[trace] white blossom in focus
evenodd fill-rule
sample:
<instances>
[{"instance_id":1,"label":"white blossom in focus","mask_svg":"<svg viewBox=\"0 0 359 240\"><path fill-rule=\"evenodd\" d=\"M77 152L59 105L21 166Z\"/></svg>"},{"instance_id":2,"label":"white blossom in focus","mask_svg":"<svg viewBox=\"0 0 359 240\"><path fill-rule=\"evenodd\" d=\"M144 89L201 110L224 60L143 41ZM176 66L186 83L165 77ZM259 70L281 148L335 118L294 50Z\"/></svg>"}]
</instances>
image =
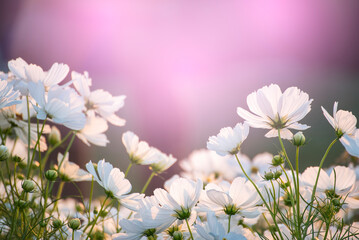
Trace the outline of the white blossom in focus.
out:
<instances>
[{"instance_id":1,"label":"white blossom in focus","mask_svg":"<svg viewBox=\"0 0 359 240\"><path fill-rule=\"evenodd\" d=\"M68 181L91 181L93 176L86 171L82 169L76 164L74 162L70 162L69 159L69 153L67 153L65 157L60 153L58 153L58 159L57 157L60 176L63 180Z\"/></svg>"},{"instance_id":2,"label":"white blossom in focus","mask_svg":"<svg viewBox=\"0 0 359 240\"><path fill-rule=\"evenodd\" d=\"M243 142L247 137L249 133L249 128L248 124L244 123L245 124L239 123L233 128L229 127L223 128L221 129L219 134L216 136L210 136L207 142L207 148L214 151L221 156L232 155L239 153L240 149L240 147Z\"/></svg>"},{"instance_id":3,"label":"white blossom in focus","mask_svg":"<svg viewBox=\"0 0 359 240\"><path fill-rule=\"evenodd\" d=\"M237 112L239 116L246 120L251 127L258 128L271 129L265 136L269 138L278 136L278 129L280 132L282 139L291 139L293 135L289 129L300 130L305 130L309 128L309 126L297 123L301 120L310 112L313 99L309 99L308 94L295 87L291 87L282 92L279 86L275 84L271 84L260 89L248 95L247 102L250 112L240 107L237 108Z\"/></svg>"},{"instance_id":4,"label":"white blossom in focus","mask_svg":"<svg viewBox=\"0 0 359 240\"><path fill-rule=\"evenodd\" d=\"M328 112L322 107L321 106L324 115L328 121L332 126L335 130L337 134L340 138L344 135L352 135L355 133L357 120L356 118L351 112L342 110L337 110L338 106L338 102L335 102L333 108L333 116L330 116Z\"/></svg>"},{"instance_id":5,"label":"white blossom in focus","mask_svg":"<svg viewBox=\"0 0 359 240\"><path fill-rule=\"evenodd\" d=\"M122 142L124 145L128 154L129 154L130 161L135 164L147 165L152 164L155 159L150 157L153 153L154 155L155 150L149 146L147 142L143 141L139 141L139 137L131 131L126 131L122 136Z\"/></svg>"},{"instance_id":6,"label":"white blossom in focus","mask_svg":"<svg viewBox=\"0 0 359 240\"><path fill-rule=\"evenodd\" d=\"M31 82L28 85L30 94L36 100L37 106L33 105L37 113L37 119L44 120L49 117L54 123L62 124L67 127L74 130L80 130L84 128L86 121L85 115L82 111L84 107L84 103L82 99L73 89L69 88L63 88L56 86L49 88L47 95L45 92L45 88L42 82L35 83Z\"/></svg>"},{"instance_id":7,"label":"white blossom in focus","mask_svg":"<svg viewBox=\"0 0 359 240\"><path fill-rule=\"evenodd\" d=\"M83 129L82 129L76 133L76 136L87 145L90 146L90 142L91 143L98 146L106 146L109 141L104 133L105 132L107 131L108 127L107 121L102 118L98 117L93 114L88 114L87 116L86 123Z\"/></svg>"},{"instance_id":8,"label":"white blossom in focus","mask_svg":"<svg viewBox=\"0 0 359 240\"><path fill-rule=\"evenodd\" d=\"M112 164L107 162L106 163L104 159L99 161L95 169L94 165L91 161L86 164L86 168L94 178L106 192L106 194L110 196L119 200L122 205L132 210L136 210L138 207L138 200L143 199L143 194L134 193L128 194L131 191L132 187L131 183L125 178L124 173L117 168L113 168Z\"/></svg>"},{"instance_id":9,"label":"white blossom in focus","mask_svg":"<svg viewBox=\"0 0 359 240\"><path fill-rule=\"evenodd\" d=\"M151 153L148 160L147 161L151 162L150 167L151 170L156 173L159 174L165 171L173 165L173 164L178 160L175 158L171 155L167 155L159 150L155 148L152 148Z\"/></svg>"},{"instance_id":10,"label":"white blossom in focus","mask_svg":"<svg viewBox=\"0 0 359 240\"><path fill-rule=\"evenodd\" d=\"M126 97L125 95L117 96L113 96L108 92L101 89L96 90L91 92L89 87L92 85L92 81L89 77L87 71L83 74L78 73L73 71L72 76L73 83L76 89L84 100L85 102L86 112L93 111L112 124L117 126L121 126L125 125L125 120L117 116L115 113L124 106L124 101Z\"/></svg>"}]
</instances>

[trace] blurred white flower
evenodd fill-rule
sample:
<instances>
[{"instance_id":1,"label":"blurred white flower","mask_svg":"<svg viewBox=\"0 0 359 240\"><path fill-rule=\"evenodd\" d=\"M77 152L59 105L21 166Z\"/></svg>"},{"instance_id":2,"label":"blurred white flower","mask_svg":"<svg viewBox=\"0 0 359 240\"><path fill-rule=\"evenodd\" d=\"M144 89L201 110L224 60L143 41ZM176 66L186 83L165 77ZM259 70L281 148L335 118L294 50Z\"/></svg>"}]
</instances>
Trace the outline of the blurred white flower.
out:
<instances>
[{"instance_id":1,"label":"blurred white flower","mask_svg":"<svg viewBox=\"0 0 359 240\"><path fill-rule=\"evenodd\" d=\"M179 162L180 167L184 170L181 172L181 176L189 178L193 180L199 178L205 183L215 182L219 182L225 180L231 181L241 173L241 169L236 161L230 157L226 157L220 156L214 152L207 149L201 149L192 152L187 159L184 159Z\"/></svg>"},{"instance_id":2,"label":"blurred white flower","mask_svg":"<svg viewBox=\"0 0 359 240\"><path fill-rule=\"evenodd\" d=\"M212 212L208 212L207 215L207 221L205 222L201 222L199 218L197 222L196 221L195 228L199 237L198 239L209 240L217 240L221 239L232 240L246 240L247 238L241 234L239 233L238 233L232 232L232 229L237 231L238 232L239 232L239 227L235 225L236 229L232 228L231 228L231 232L227 233L227 224L229 223L224 223L222 219L222 221L216 218L215 214Z\"/></svg>"},{"instance_id":3,"label":"blurred white flower","mask_svg":"<svg viewBox=\"0 0 359 240\"><path fill-rule=\"evenodd\" d=\"M340 139L341 142L345 148L348 153L353 156L358 157L359 157L359 131L357 128L356 131L351 136L346 134L341 138Z\"/></svg>"},{"instance_id":4,"label":"blurred white flower","mask_svg":"<svg viewBox=\"0 0 359 240\"><path fill-rule=\"evenodd\" d=\"M231 127L222 128L217 136L210 136L207 142L207 148L214 151L221 156L232 155L239 153L241 145L243 142L247 137L249 133L249 128L248 124L244 123L245 124L239 123L232 129Z\"/></svg>"},{"instance_id":5,"label":"blurred white flower","mask_svg":"<svg viewBox=\"0 0 359 240\"><path fill-rule=\"evenodd\" d=\"M317 192L321 192L326 194L330 198L337 198L339 197L343 200L348 204L349 208L359 208L359 200L351 197L351 193L355 186L356 179L356 175L354 170L348 167L340 166L335 166L331 171L330 176L322 169L321 169L317 185ZM320 167L309 167L302 173L301 178L304 184L312 188L314 187L315 181Z\"/></svg>"},{"instance_id":6,"label":"blurred white flower","mask_svg":"<svg viewBox=\"0 0 359 240\"><path fill-rule=\"evenodd\" d=\"M21 103L20 98L19 100L20 94L18 91L14 91L12 86L5 80L0 80L0 109L13 105Z\"/></svg>"},{"instance_id":7,"label":"blurred white flower","mask_svg":"<svg viewBox=\"0 0 359 240\"><path fill-rule=\"evenodd\" d=\"M76 133L76 136L81 140L87 145L90 146L90 142L91 143L98 146L106 146L109 142L106 135L103 133L107 131L108 127L107 121L102 118L98 117L93 114L88 114L87 117L86 123L83 129L82 129Z\"/></svg>"},{"instance_id":8,"label":"blurred white flower","mask_svg":"<svg viewBox=\"0 0 359 240\"><path fill-rule=\"evenodd\" d=\"M80 130L84 128L86 121L85 115L82 111L84 107L84 104L82 99L73 89L69 88L63 88L56 86L49 88L47 95L45 92L45 88L42 82L35 83L31 82L28 85L31 96L35 99L37 105L33 105L37 113L37 119L44 120L49 117L54 123L62 124L67 127L74 130Z\"/></svg>"},{"instance_id":9,"label":"blurred white flower","mask_svg":"<svg viewBox=\"0 0 359 240\"><path fill-rule=\"evenodd\" d=\"M21 142L27 146L28 140L28 122L21 119L21 115L16 111L17 109L15 105L5 108L0 111L0 128L4 130L7 129L12 129L17 137L21 140ZM31 136L30 148L34 148L36 143L38 139L38 132L37 134L38 127L36 123L30 123L30 138ZM40 151L46 151L47 149L46 138L42 135L39 142L40 146ZM47 134L51 131L50 127L46 123L43 130L43 134ZM38 145L37 148L38 150Z\"/></svg>"},{"instance_id":10,"label":"blurred white flower","mask_svg":"<svg viewBox=\"0 0 359 240\"><path fill-rule=\"evenodd\" d=\"M92 84L87 72L83 74L78 73L73 71L72 76L73 83L76 89L84 100L85 102L86 111L93 111L95 112L112 124L117 126L121 126L125 125L125 120L117 116L115 113L117 111L124 106L124 101L126 97L125 95L118 96L113 96L108 92L101 89L96 90L91 92L90 87Z\"/></svg>"},{"instance_id":11,"label":"blurred white flower","mask_svg":"<svg viewBox=\"0 0 359 240\"><path fill-rule=\"evenodd\" d=\"M76 164L74 162L70 162L69 159L69 153L66 154L65 159L63 155L64 154L58 153L58 159L57 157L60 176L64 181L91 181L93 176L86 171L82 169Z\"/></svg>"},{"instance_id":12,"label":"blurred white flower","mask_svg":"<svg viewBox=\"0 0 359 240\"><path fill-rule=\"evenodd\" d=\"M131 183L125 178L124 173L117 168L113 168L112 164L107 162L106 163L104 159L99 161L96 167L94 165L91 161L86 164L86 168L94 178L100 185L105 191L108 196L118 199L122 205L132 210L137 210L138 206L138 200L143 199L143 194L134 193L132 194L128 194L132 188Z\"/></svg>"},{"instance_id":13,"label":"blurred white flower","mask_svg":"<svg viewBox=\"0 0 359 240\"><path fill-rule=\"evenodd\" d=\"M150 162L151 162L150 167L151 170L156 173L159 174L165 171L173 165L177 160L176 158L175 158L171 155L167 155L159 150L155 148L152 148L151 153L147 161Z\"/></svg>"},{"instance_id":14,"label":"blurred white flower","mask_svg":"<svg viewBox=\"0 0 359 240\"><path fill-rule=\"evenodd\" d=\"M153 153L154 155L154 149L149 146L147 142L143 141L139 141L139 139L137 135L130 131L126 131L122 136L122 142L124 145L128 154L129 154L130 161L135 164L147 165L151 164L155 160L154 158L150 158Z\"/></svg>"},{"instance_id":15,"label":"blurred white flower","mask_svg":"<svg viewBox=\"0 0 359 240\"><path fill-rule=\"evenodd\" d=\"M48 71L44 71L41 67L34 64L29 64L21 58L17 58L16 60L11 60L7 63L10 70L15 76L17 80L22 82L14 85L19 88L22 93L26 92L27 84L30 82L42 82L45 87L46 91L51 87L57 85L64 80L67 75L69 71L69 66L65 64L61 63L54 63Z\"/></svg>"},{"instance_id":16,"label":"blurred white flower","mask_svg":"<svg viewBox=\"0 0 359 240\"><path fill-rule=\"evenodd\" d=\"M333 108L333 116L330 116L328 112L322 107L321 106L324 115L328 121L332 126L335 130L337 135L341 138L344 135L353 135L356 129L357 118L356 120L356 118L351 112L342 110L337 110L338 106L338 102L335 102Z\"/></svg>"},{"instance_id":17,"label":"blurred white flower","mask_svg":"<svg viewBox=\"0 0 359 240\"><path fill-rule=\"evenodd\" d=\"M270 138L278 136L278 130L280 130L281 137L284 139L291 139L293 135L288 129L303 130L308 129L309 126L297 123L306 116L311 109L311 104L314 99L309 99L308 94L295 87L291 87L282 92L279 86L275 84L271 84L260 89L247 96L247 103L251 113L240 107L237 108L237 112L239 116L246 120L251 127L258 128L271 129L265 136Z\"/></svg>"}]
</instances>

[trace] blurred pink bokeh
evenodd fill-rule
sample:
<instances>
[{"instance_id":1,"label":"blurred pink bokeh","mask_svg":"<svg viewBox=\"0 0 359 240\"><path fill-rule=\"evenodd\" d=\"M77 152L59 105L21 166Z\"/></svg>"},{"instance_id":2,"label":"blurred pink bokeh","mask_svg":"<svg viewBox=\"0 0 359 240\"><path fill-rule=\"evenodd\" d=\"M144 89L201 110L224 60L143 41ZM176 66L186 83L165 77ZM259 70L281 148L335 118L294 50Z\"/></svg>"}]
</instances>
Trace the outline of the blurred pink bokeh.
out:
<instances>
[{"instance_id":1,"label":"blurred pink bokeh","mask_svg":"<svg viewBox=\"0 0 359 240\"><path fill-rule=\"evenodd\" d=\"M1 2L0 7L1 28L0 57L4 67L8 60L19 56L46 69L54 62L65 62L73 70L81 72L87 70L93 79L93 89L102 88L116 95L127 95L125 107L118 114L128 121L124 128L110 128L109 138L111 143L107 149L97 149L83 161L96 160L105 157L114 162L121 158L121 168L128 166L126 156L119 151L123 131L131 130L154 146L181 159L189 155L192 150L205 147L208 136L217 134L220 128L234 125L241 120L236 113L236 107L245 106L246 95L268 83L279 83L283 89L293 85L298 86L316 99L313 104L314 115L320 115L320 104L330 108L334 100L343 99L344 106L351 107L358 98L347 96L358 89L357 79L359 74L359 1L160 1L41 1L30 0ZM245 148L251 156L258 151L258 139L252 138ZM78 144L82 152L88 148ZM309 124L316 123L316 119L310 119ZM147 176L138 176L143 180ZM262 138L263 131L258 136Z\"/></svg>"}]
</instances>

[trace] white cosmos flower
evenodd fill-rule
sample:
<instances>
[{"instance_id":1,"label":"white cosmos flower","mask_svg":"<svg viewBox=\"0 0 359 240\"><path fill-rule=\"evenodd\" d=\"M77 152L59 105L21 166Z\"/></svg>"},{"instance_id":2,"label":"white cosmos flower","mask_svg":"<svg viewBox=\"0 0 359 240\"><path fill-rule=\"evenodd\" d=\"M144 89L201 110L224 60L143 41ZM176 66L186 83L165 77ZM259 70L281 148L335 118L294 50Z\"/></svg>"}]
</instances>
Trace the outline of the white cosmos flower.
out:
<instances>
[{"instance_id":1,"label":"white cosmos flower","mask_svg":"<svg viewBox=\"0 0 359 240\"><path fill-rule=\"evenodd\" d=\"M134 193L132 194L128 194L132 188L131 183L125 178L124 173L117 168L113 168L112 164L107 162L106 163L104 159L99 161L96 168L91 161L86 164L86 168L94 178L106 192L106 194L119 200L122 205L132 210L137 210L138 206L138 200L143 199L143 194Z\"/></svg>"},{"instance_id":2,"label":"white cosmos flower","mask_svg":"<svg viewBox=\"0 0 359 240\"><path fill-rule=\"evenodd\" d=\"M17 80L21 82L14 85L22 92L26 92L27 84L30 82L42 82L44 85L46 90L50 89L49 88L58 84L65 79L69 71L69 66L65 64L61 63L54 63L48 71L44 71L41 67L34 64L29 64L21 58L17 58L16 60L11 60L7 63L10 70L15 76Z\"/></svg>"},{"instance_id":3,"label":"white cosmos flower","mask_svg":"<svg viewBox=\"0 0 359 240\"><path fill-rule=\"evenodd\" d=\"M335 166L332 170L329 176L325 171L321 169L318 181L317 188L317 192L321 192L326 194L329 198L338 197L343 198L350 208L359 208L359 200L351 197L351 193L355 186L356 179L356 175L354 170L350 168L342 166ZM320 167L308 167L302 174L302 179L303 183L310 187L314 188L315 181Z\"/></svg>"},{"instance_id":4,"label":"white cosmos flower","mask_svg":"<svg viewBox=\"0 0 359 240\"><path fill-rule=\"evenodd\" d=\"M86 171L82 169L76 164L74 162L70 162L69 159L69 153L66 154L65 159L63 155L64 154L58 153L58 159L57 157L58 162L59 172L62 179L68 181L91 181L92 177L93 176Z\"/></svg>"},{"instance_id":5,"label":"white cosmos flower","mask_svg":"<svg viewBox=\"0 0 359 240\"><path fill-rule=\"evenodd\" d=\"M357 128L356 131L350 136L346 134L342 137L340 139L341 142L345 148L348 153L353 156L358 157L359 157L359 131Z\"/></svg>"},{"instance_id":6,"label":"white cosmos flower","mask_svg":"<svg viewBox=\"0 0 359 240\"><path fill-rule=\"evenodd\" d=\"M139 141L139 137L131 131L126 131L122 136L122 142L124 145L128 154L129 154L130 161L135 164L147 165L152 164L155 159L154 158L150 158L153 153L154 153L154 149L149 146L147 142L143 141Z\"/></svg>"},{"instance_id":7,"label":"white cosmos flower","mask_svg":"<svg viewBox=\"0 0 359 240\"><path fill-rule=\"evenodd\" d=\"M15 105L9 107L3 108L0 112L0 128L4 130L7 129L12 129L17 137L22 141L26 146L28 142L28 122L21 119L21 115L16 111L17 109ZM31 136L30 148L34 148L38 139L38 132L37 134L38 127L36 123L30 123L30 138ZM46 138L42 135L39 142L40 146L40 151L46 151L47 149ZM46 123L43 130L43 134L49 133L51 129ZM38 145L37 148L38 151Z\"/></svg>"},{"instance_id":8,"label":"white cosmos flower","mask_svg":"<svg viewBox=\"0 0 359 240\"><path fill-rule=\"evenodd\" d=\"M125 120L117 116L115 113L117 111L124 106L124 101L126 97L125 95L117 96L113 96L108 92L101 89L96 90L91 92L90 87L92 84L87 72L83 74L78 73L73 71L72 74L72 78L75 88L83 98L85 102L86 111L93 111L95 112L112 124L117 126L121 126L125 125Z\"/></svg>"},{"instance_id":9,"label":"white cosmos flower","mask_svg":"<svg viewBox=\"0 0 359 240\"><path fill-rule=\"evenodd\" d=\"M165 171L173 165L173 164L178 160L171 155L167 155L159 150L155 148L153 148L152 147L150 156L149 156L147 161L150 162L151 162L150 167L151 170L156 173L159 174Z\"/></svg>"},{"instance_id":10,"label":"white cosmos flower","mask_svg":"<svg viewBox=\"0 0 359 240\"><path fill-rule=\"evenodd\" d=\"M195 205L198 201L203 185L202 181L198 178L196 182L183 178L179 178L175 179L169 187L169 191L164 190L159 188L154 191L154 195L159 203L161 207L158 209L165 220L170 224L171 224L178 219L181 220L188 219L191 217L193 209Z\"/></svg>"},{"instance_id":11,"label":"white cosmos flower","mask_svg":"<svg viewBox=\"0 0 359 240\"><path fill-rule=\"evenodd\" d=\"M213 151L206 149L200 149L192 152L187 159L181 160L179 164L183 171L180 176L191 178L190 179L194 180L200 178L204 183L215 182L219 182L225 180L231 181L241 173L240 167L237 162L230 157L226 157L220 156Z\"/></svg>"},{"instance_id":12,"label":"white cosmos flower","mask_svg":"<svg viewBox=\"0 0 359 240\"><path fill-rule=\"evenodd\" d=\"M243 142L247 137L249 133L249 128L248 124L244 123L245 124L239 123L232 129L231 127L222 128L217 136L210 136L207 142L207 148L214 151L218 154L222 156L230 155L234 155L238 153L240 149L240 147Z\"/></svg>"},{"instance_id":13,"label":"white cosmos flower","mask_svg":"<svg viewBox=\"0 0 359 240\"><path fill-rule=\"evenodd\" d=\"M0 80L0 109L13 105L18 104L22 101L19 100L20 94L18 91L13 91L13 87L5 80Z\"/></svg>"},{"instance_id":14,"label":"white cosmos flower","mask_svg":"<svg viewBox=\"0 0 359 240\"><path fill-rule=\"evenodd\" d=\"M37 106L33 105L37 113L37 119L44 120L49 117L54 123L62 124L67 127L74 130L80 130L84 128L86 121L85 115L82 111L84 107L83 101L73 89L69 88L63 88L56 86L49 88L47 95L45 92L45 88L42 82L35 83L31 82L28 85L31 96L36 100Z\"/></svg>"},{"instance_id":15,"label":"white cosmos flower","mask_svg":"<svg viewBox=\"0 0 359 240\"><path fill-rule=\"evenodd\" d=\"M309 99L308 94L295 87L291 87L282 92L279 86L275 84L271 84L262 88L257 91L250 94L247 98L247 103L251 113L240 107L237 108L237 112L239 116L246 120L251 127L258 128L271 129L265 136L270 138L278 136L278 130L280 130L281 137L284 139L291 139L293 135L288 129L303 130L309 128L309 126L297 123L306 116L311 109L311 104L314 99Z\"/></svg>"},{"instance_id":16,"label":"white cosmos flower","mask_svg":"<svg viewBox=\"0 0 359 240\"><path fill-rule=\"evenodd\" d=\"M357 118L356 120L356 118L351 112L342 110L337 110L338 106L338 102L335 102L333 108L333 116L330 116L328 112L322 107L321 106L324 115L328 121L332 126L335 130L339 138L340 137L344 135L353 135L356 129Z\"/></svg>"},{"instance_id":17,"label":"white cosmos flower","mask_svg":"<svg viewBox=\"0 0 359 240\"><path fill-rule=\"evenodd\" d=\"M260 213L261 215L262 208L257 205L261 205L261 200L259 195L250 182L245 179L241 177L236 177L230 186L229 189L225 189L220 186L217 186L213 184L209 184L206 186L205 193L202 193L198 206L199 211L214 211L217 215L222 217L226 216L239 215L243 217L250 218L256 218Z\"/></svg>"},{"instance_id":18,"label":"white cosmos flower","mask_svg":"<svg viewBox=\"0 0 359 240\"><path fill-rule=\"evenodd\" d=\"M247 238L241 234L239 233L235 233L233 232L227 233L227 229L228 223L225 223L216 218L215 214L212 212L208 212L207 215L207 221L205 222L201 222L199 218L197 222L196 221L195 228L199 237L198 239L209 240L220 240L224 239L229 240L246 240ZM238 225L234 230L239 229ZM231 228L231 232L232 230L234 228Z\"/></svg>"},{"instance_id":19,"label":"white cosmos flower","mask_svg":"<svg viewBox=\"0 0 359 240\"><path fill-rule=\"evenodd\" d=\"M87 145L90 146L90 142L91 143L98 146L106 146L109 142L106 135L103 133L107 131L108 127L107 121L102 118L98 117L93 114L88 114L87 117L86 123L83 129L82 129L76 133L76 136L81 140Z\"/></svg>"}]
</instances>

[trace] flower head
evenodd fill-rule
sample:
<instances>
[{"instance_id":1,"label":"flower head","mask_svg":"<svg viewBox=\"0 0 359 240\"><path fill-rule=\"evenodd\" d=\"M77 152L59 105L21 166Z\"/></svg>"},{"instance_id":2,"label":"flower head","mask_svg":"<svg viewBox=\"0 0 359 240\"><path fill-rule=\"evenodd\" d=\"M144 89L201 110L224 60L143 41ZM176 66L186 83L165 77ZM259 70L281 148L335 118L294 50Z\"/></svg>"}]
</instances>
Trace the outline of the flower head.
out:
<instances>
[{"instance_id":1,"label":"flower head","mask_svg":"<svg viewBox=\"0 0 359 240\"><path fill-rule=\"evenodd\" d=\"M232 155L239 153L240 148L242 143L247 137L249 132L249 128L248 124L244 123L245 124L239 123L232 129L231 127L222 128L217 136L212 136L208 139L207 144L207 148L214 151L221 156Z\"/></svg>"},{"instance_id":2,"label":"flower head","mask_svg":"<svg viewBox=\"0 0 359 240\"><path fill-rule=\"evenodd\" d=\"M65 157L60 153L58 153L58 164L60 176L62 179L70 181L91 181L92 177L89 173L82 169L76 164L74 162L70 162L69 159L69 153L67 153Z\"/></svg>"},{"instance_id":3,"label":"flower head","mask_svg":"<svg viewBox=\"0 0 359 240\"><path fill-rule=\"evenodd\" d=\"M257 128L272 129L264 136L269 137L274 137L278 136L278 130L280 130L281 137L285 139L291 139L293 134L287 129L304 130L310 127L297 122L304 118L311 109L311 104L314 99L309 99L308 94L295 87L291 87L282 92L279 86L275 84L271 84L262 88L257 91L250 94L247 98L247 103L251 113L238 106L237 111L238 115L246 120L251 127Z\"/></svg>"},{"instance_id":4,"label":"flower head","mask_svg":"<svg viewBox=\"0 0 359 240\"><path fill-rule=\"evenodd\" d=\"M143 141L139 141L139 137L131 131L126 131L122 136L122 141L124 145L132 163L146 165L153 163L154 158L151 158L151 154L155 153L154 152L154 149L149 146L147 142Z\"/></svg>"},{"instance_id":5,"label":"flower head","mask_svg":"<svg viewBox=\"0 0 359 240\"><path fill-rule=\"evenodd\" d=\"M356 120L356 118L351 112L343 110L337 110L338 106L338 102L335 102L333 108L333 116L330 116L328 112L322 107L321 106L324 115L328 121L332 126L335 130L337 135L341 138L345 134L349 135L353 135L356 129L357 118Z\"/></svg>"}]
</instances>

